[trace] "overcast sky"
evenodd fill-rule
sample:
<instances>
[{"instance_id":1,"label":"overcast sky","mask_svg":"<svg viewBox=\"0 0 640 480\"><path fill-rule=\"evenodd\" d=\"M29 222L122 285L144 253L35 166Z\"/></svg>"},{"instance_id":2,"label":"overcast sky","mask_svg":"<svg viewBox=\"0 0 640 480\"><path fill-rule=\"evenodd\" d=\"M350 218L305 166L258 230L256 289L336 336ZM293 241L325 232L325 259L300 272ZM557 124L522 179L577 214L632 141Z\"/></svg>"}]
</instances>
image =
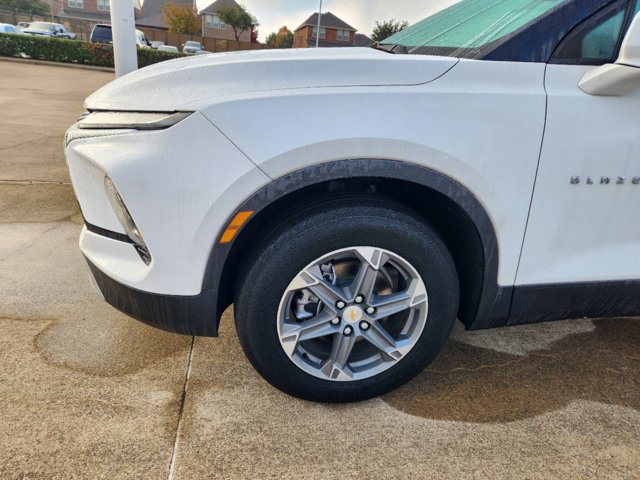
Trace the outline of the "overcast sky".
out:
<instances>
[{"instance_id":1,"label":"overcast sky","mask_svg":"<svg viewBox=\"0 0 640 480\"><path fill-rule=\"evenodd\" d=\"M406 20L413 23L425 17L429 14L446 6L456 3L456 0L430 0L426 1L414 0L323 0L323 12L329 11L357 29L360 33L371 34L375 21L387 20L393 18L397 20ZM320 0L239 0L257 17L260 23L259 32L261 41L271 32L276 31L285 24L292 32L314 12L318 10ZM197 0L199 9L205 8L214 0Z\"/></svg>"}]
</instances>

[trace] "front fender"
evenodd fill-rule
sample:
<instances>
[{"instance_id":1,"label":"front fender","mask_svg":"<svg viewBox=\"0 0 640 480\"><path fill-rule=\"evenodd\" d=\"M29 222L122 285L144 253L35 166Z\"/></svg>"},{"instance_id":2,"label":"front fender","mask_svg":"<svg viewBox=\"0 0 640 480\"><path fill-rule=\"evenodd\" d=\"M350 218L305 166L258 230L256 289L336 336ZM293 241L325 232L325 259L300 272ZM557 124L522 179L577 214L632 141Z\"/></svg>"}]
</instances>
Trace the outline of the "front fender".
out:
<instances>
[{"instance_id":1,"label":"front fender","mask_svg":"<svg viewBox=\"0 0 640 480\"><path fill-rule=\"evenodd\" d=\"M352 159L326 163L295 171L279 178L259 190L242 204L229 218L227 224L239 211L252 211L255 220L265 209L292 193L315 185L335 180L342 180L354 178L383 178L400 180L417 184L442 194L455 203L472 221L481 240L484 259L482 284L478 302L471 307L472 311L467 313L473 320L470 324L470 328L479 328L504 324L508 318L511 294L511 287L501 288L496 281L499 264L499 251L495 230L487 213L476 197L466 188L454 180L436 171L403 162L380 159ZM232 301L233 285L229 280L234 277L237 266L237 258L245 253L241 247L234 249L239 239L245 240L243 236L244 231L252 226L251 221L238 231L235 242L227 244L216 244L211 253L207 266L203 288L204 292L217 292L217 311L221 314Z\"/></svg>"}]
</instances>

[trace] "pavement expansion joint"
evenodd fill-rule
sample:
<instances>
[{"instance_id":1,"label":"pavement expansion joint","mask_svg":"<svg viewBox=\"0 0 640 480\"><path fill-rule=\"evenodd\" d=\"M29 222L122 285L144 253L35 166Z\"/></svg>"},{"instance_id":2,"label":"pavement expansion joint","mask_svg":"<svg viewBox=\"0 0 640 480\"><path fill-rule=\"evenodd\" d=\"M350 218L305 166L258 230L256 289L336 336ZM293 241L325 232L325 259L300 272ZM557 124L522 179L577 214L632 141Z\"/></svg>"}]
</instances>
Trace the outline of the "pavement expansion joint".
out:
<instances>
[{"instance_id":1,"label":"pavement expansion joint","mask_svg":"<svg viewBox=\"0 0 640 480\"><path fill-rule=\"evenodd\" d=\"M36 180L6 180L0 179L0 185L72 185L71 182L58 181Z\"/></svg>"},{"instance_id":2,"label":"pavement expansion joint","mask_svg":"<svg viewBox=\"0 0 640 480\"><path fill-rule=\"evenodd\" d=\"M191 372L192 362L196 337L192 337L187 364L179 408L177 425L168 472L168 480L173 480L176 462L177 453L182 426L184 410L188 389L188 385Z\"/></svg>"},{"instance_id":3,"label":"pavement expansion joint","mask_svg":"<svg viewBox=\"0 0 640 480\"><path fill-rule=\"evenodd\" d=\"M43 138L36 139L32 139L16 144L0 148L0 151L9 150L23 146L31 143L40 142L44 139L54 139L59 137L59 135L55 135L51 136L47 136Z\"/></svg>"}]
</instances>

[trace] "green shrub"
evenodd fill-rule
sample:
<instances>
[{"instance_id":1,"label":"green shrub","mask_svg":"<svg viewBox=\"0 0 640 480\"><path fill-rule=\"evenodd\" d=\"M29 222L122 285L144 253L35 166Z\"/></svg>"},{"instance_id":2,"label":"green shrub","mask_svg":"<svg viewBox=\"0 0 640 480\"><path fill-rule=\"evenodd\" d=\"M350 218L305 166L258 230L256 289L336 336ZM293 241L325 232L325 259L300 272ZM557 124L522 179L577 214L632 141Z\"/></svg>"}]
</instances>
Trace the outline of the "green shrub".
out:
<instances>
[{"instance_id":1,"label":"green shrub","mask_svg":"<svg viewBox=\"0 0 640 480\"><path fill-rule=\"evenodd\" d=\"M0 34L0 56L21 57L58 62L108 67L114 67L113 50L112 45L106 44L82 42L73 40L27 35ZM162 52L151 49L138 49L138 64L140 68L156 63L171 59L178 58L184 55L167 52Z\"/></svg>"},{"instance_id":2,"label":"green shrub","mask_svg":"<svg viewBox=\"0 0 640 480\"><path fill-rule=\"evenodd\" d=\"M160 62L177 58L185 57L184 54L168 52L159 51L155 49L148 48L142 49L139 48L137 52L138 60L138 67L140 68Z\"/></svg>"}]
</instances>

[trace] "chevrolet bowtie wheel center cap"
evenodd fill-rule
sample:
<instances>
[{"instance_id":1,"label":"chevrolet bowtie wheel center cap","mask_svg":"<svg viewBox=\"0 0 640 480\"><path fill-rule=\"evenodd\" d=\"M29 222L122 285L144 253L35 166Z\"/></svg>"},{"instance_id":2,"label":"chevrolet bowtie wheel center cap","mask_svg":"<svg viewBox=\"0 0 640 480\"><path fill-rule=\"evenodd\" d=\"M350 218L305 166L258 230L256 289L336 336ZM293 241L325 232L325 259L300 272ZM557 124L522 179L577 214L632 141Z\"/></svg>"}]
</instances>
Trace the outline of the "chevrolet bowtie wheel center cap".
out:
<instances>
[{"instance_id":1,"label":"chevrolet bowtie wheel center cap","mask_svg":"<svg viewBox=\"0 0 640 480\"><path fill-rule=\"evenodd\" d=\"M361 307L355 306L350 306L344 310L343 315L343 319L347 322L352 324L360 321L363 317L363 311Z\"/></svg>"}]
</instances>

